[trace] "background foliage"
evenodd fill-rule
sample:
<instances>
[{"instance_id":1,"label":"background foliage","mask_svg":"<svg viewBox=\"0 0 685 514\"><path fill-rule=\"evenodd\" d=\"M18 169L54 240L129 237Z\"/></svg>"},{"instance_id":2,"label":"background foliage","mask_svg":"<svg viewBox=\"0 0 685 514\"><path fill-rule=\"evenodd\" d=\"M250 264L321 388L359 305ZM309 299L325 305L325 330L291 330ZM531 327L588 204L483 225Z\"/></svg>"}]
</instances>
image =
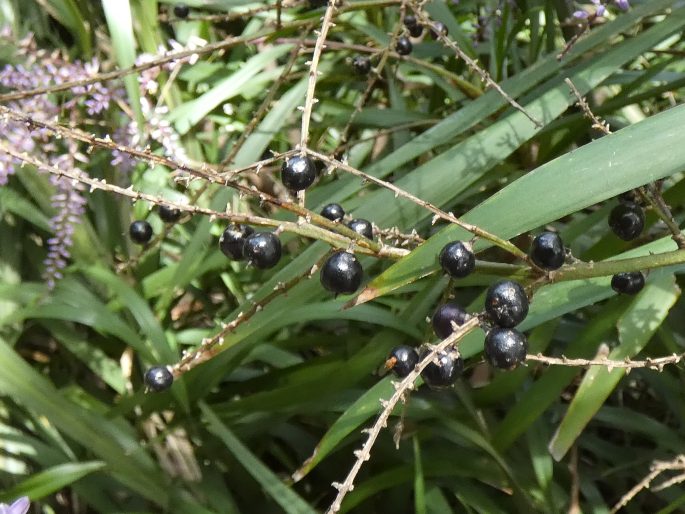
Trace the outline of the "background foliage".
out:
<instances>
[{"instance_id":1,"label":"background foliage","mask_svg":"<svg viewBox=\"0 0 685 514\"><path fill-rule=\"evenodd\" d=\"M196 214L166 229L149 203L56 181L34 168L3 156L0 213L0 502L29 494L36 512L310 513L324 510L335 497L331 482L342 481L362 440L360 429L371 423L394 388L381 367L391 347L435 340L426 319L449 293L472 312L482 310L484 287L506 274L526 279L526 269L480 238L476 273L455 283L437 273L436 255L447 241L472 237L457 225L435 224L429 210L339 169L323 176L305 199L313 212L335 200L352 215L407 234L414 230L428 241L399 261L360 256L374 300L343 310L350 297L332 298L315 279L303 279L226 336L220 354L182 375L168 393L146 394L142 385L143 370L156 363L172 364L279 285L304 273L328 251L329 244L284 231L285 256L275 270L261 271L226 259L216 244L226 221ZM339 8L320 63L308 146L328 156L341 151L349 164L528 250L531 232L553 226L578 260L591 261L656 254L676 249L663 223L650 210L643 237L627 244L612 234L605 221L619 194L657 180L679 226L685 216L685 107L679 106L685 85L685 4L674 0L633 1L626 12L611 4L602 18L593 16L599 6L552 0L406 3L390 0L354 0ZM685 406L681 365L657 370L543 366L534 362L508 373L494 372L482 361L483 332L476 330L459 343L468 369L453 390L437 392L420 387L395 414L342 506L344 512L607 512L660 461L671 461L684 452ZM1 0L3 83L5 93L128 67L167 50L240 38L239 43L191 60L105 82L99 87L2 103L41 120L72 126L179 162L220 163L229 156L235 170L298 144L311 51L325 6L286 2L278 27L276 7L246 0L192 0L190 21L175 19L172 4L153 0ZM615 296L605 275L549 284L536 293L523 328L529 336L531 354L644 359L683 353L685 305L680 297L684 264L653 269L638 297ZM190 179L170 167L28 129L4 116L2 142L61 169L79 169L96 178L173 201L287 222L297 217L218 185ZM407 59L392 53L366 103L354 114L369 79L353 75L350 59L368 47L375 67L393 32L401 29L400 10L420 8L447 26L450 38L526 110L517 110L448 47L424 35ZM675 480L667 487L640 492L625 508L626 512L674 512L685 502L685 489ZM243 183L284 198L276 163L240 176ZM129 222L146 217L163 239L144 252L127 239ZM565 79L569 78L616 134L603 137L577 107ZM391 437L401 414L403 420L399 450ZM197 20L191 18L228 13L229 18ZM680 478L684 465L661 475Z\"/></svg>"}]
</instances>

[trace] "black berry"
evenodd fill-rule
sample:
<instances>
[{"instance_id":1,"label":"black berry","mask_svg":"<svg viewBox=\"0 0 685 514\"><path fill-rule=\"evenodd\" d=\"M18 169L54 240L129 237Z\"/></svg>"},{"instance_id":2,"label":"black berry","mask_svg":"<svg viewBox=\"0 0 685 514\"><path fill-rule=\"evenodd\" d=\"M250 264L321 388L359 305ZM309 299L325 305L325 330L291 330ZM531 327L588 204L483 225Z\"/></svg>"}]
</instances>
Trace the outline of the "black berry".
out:
<instances>
[{"instance_id":1,"label":"black berry","mask_svg":"<svg viewBox=\"0 0 685 514\"><path fill-rule=\"evenodd\" d=\"M419 357L415 349L409 346L401 345L392 349L386 361L386 367L393 370L394 373L400 378L404 378L412 372L418 363Z\"/></svg>"},{"instance_id":2,"label":"black berry","mask_svg":"<svg viewBox=\"0 0 685 514\"><path fill-rule=\"evenodd\" d=\"M555 270L559 268L563 265L565 258L565 251L562 239L557 233L551 232L543 232L534 238L530 252L530 256L533 262L538 266L547 270Z\"/></svg>"},{"instance_id":3,"label":"black berry","mask_svg":"<svg viewBox=\"0 0 685 514\"><path fill-rule=\"evenodd\" d=\"M417 18L413 15L405 15L403 19L403 24L404 22L405 27L409 28L417 26L418 24Z\"/></svg>"},{"instance_id":4,"label":"black berry","mask_svg":"<svg viewBox=\"0 0 685 514\"><path fill-rule=\"evenodd\" d=\"M510 328L515 326L525 319L529 308L529 302L523 287L517 282L505 280L496 283L489 288L486 294L485 305L485 310L495 324L501 327Z\"/></svg>"},{"instance_id":5,"label":"black berry","mask_svg":"<svg viewBox=\"0 0 685 514\"><path fill-rule=\"evenodd\" d=\"M437 21L432 23L430 30L430 34L433 39L437 40L439 35L441 34L446 36L448 34L448 30L445 24L439 21Z\"/></svg>"},{"instance_id":6,"label":"black berry","mask_svg":"<svg viewBox=\"0 0 685 514\"><path fill-rule=\"evenodd\" d=\"M243 247L243 255L251 264L260 269L266 269L274 267L281 258L282 250L281 243L278 237L272 233L268 232L259 232L248 235L245 239Z\"/></svg>"},{"instance_id":7,"label":"black berry","mask_svg":"<svg viewBox=\"0 0 685 514\"><path fill-rule=\"evenodd\" d=\"M251 227L244 225L230 224L224 231L219 240L219 245L222 252L231 259L236 260L241 260L244 258L243 249L246 237L254 233L254 231Z\"/></svg>"},{"instance_id":8,"label":"black berry","mask_svg":"<svg viewBox=\"0 0 685 514\"><path fill-rule=\"evenodd\" d=\"M410 40L406 36L402 36L398 38L398 39L395 45L395 49L399 55L408 55L413 51L413 46Z\"/></svg>"},{"instance_id":9,"label":"black berry","mask_svg":"<svg viewBox=\"0 0 685 514\"><path fill-rule=\"evenodd\" d=\"M421 375L425 383L430 387L436 389L440 389L448 387L454 384L463 370L463 361L455 351L441 351L436 354L433 359L422 371ZM423 351L421 357L421 361L428 355L428 351Z\"/></svg>"},{"instance_id":10,"label":"black berry","mask_svg":"<svg viewBox=\"0 0 685 514\"><path fill-rule=\"evenodd\" d=\"M144 382L148 389L154 392L160 392L169 389L173 382L173 375L166 366L160 366L156 367L153 367L147 370L144 375Z\"/></svg>"},{"instance_id":11,"label":"black berry","mask_svg":"<svg viewBox=\"0 0 685 514\"><path fill-rule=\"evenodd\" d=\"M174 223L180 219L182 212L178 209L173 208L166 205L160 205L158 209L158 213L162 221L166 223Z\"/></svg>"},{"instance_id":12,"label":"black berry","mask_svg":"<svg viewBox=\"0 0 685 514\"><path fill-rule=\"evenodd\" d=\"M454 303L446 303L446 304L439 306L432 317L432 325L435 333L440 339L444 339L453 333L454 330L451 323L453 322L458 326L462 325L466 320L468 315L460 306Z\"/></svg>"},{"instance_id":13,"label":"black berry","mask_svg":"<svg viewBox=\"0 0 685 514\"><path fill-rule=\"evenodd\" d=\"M373 231L372 224L368 221L364 219L354 219L349 222L347 226L351 229L364 237L369 239L373 239Z\"/></svg>"},{"instance_id":14,"label":"black berry","mask_svg":"<svg viewBox=\"0 0 685 514\"><path fill-rule=\"evenodd\" d=\"M363 270L361 265L357 259L353 254L341 251L335 253L328 258L321 268L320 276L320 280L325 289L336 294L350 294L355 292L361 284L363 276Z\"/></svg>"},{"instance_id":15,"label":"black berry","mask_svg":"<svg viewBox=\"0 0 685 514\"><path fill-rule=\"evenodd\" d=\"M642 272L638 271L633 272L623 272L612 276L611 285L612 289L618 293L633 295L642 290L645 284L645 278Z\"/></svg>"},{"instance_id":16,"label":"black berry","mask_svg":"<svg viewBox=\"0 0 685 514\"><path fill-rule=\"evenodd\" d=\"M408 30L411 36L416 38L420 37L423 32L423 26L418 24L411 27L407 27Z\"/></svg>"},{"instance_id":17,"label":"black berry","mask_svg":"<svg viewBox=\"0 0 685 514\"><path fill-rule=\"evenodd\" d=\"M371 68L371 64L370 59L366 56L355 56L352 61L352 65L354 70L356 74L361 75L366 75L370 72Z\"/></svg>"},{"instance_id":18,"label":"black berry","mask_svg":"<svg viewBox=\"0 0 685 514\"><path fill-rule=\"evenodd\" d=\"M313 184L317 176L316 166L313 160L306 156L292 156L283 163L281 174L281 181L287 189L294 191L299 191L304 190Z\"/></svg>"},{"instance_id":19,"label":"black berry","mask_svg":"<svg viewBox=\"0 0 685 514\"><path fill-rule=\"evenodd\" d=\"M609 226L616 235L623 240L628 241L632 240L639 236L644 227L645 217L643 209L639 206L630 202L618 204L611 212L609 218Z\"/></svg>"},{"instance_id":20,"label":"black berry","mask_svg":"<svg viewBox=\"0 0 685 514\"><path fill-rule=\"evenodd\" d=\"M509 370L514 368L525 361L528 348L528 344L526 336L520 332L514 329L504 328L493 328L487 334L484 345L485 356L492 366L500 369Z\"/></svg>"},{"instance_id":21,"label":"black berry","mask_svg":"<svg viewBox=\"0 0 685 514\"><path fill-rule=\"evenodd\" d=\"M151 240L153 233L152 227L147 221L143 220L137 220L132 222L129 228L129 234L131 238L135 243L140 244L146 244Z\"/></svg>"},{"instance_id":22,"label":"black berry","mask_svg":"<svg viewBox=\"0 0 685 514\"><path fill-rule=\"evenodd\" d=\"M454 241L444 246L439 255L439 262L445 272L454 278L461 278L465 277L471 273L475 266L475 255L460 241Z\"/></svg>"},{"instance_id":23,"label":"black berry","mask_svg":"<svg viewBox=\"0 0 685 514\"><path fill-rule=\"evenodd\" d=\"M184 4L177 4L174 8L174 13L176 17L183 19L187 18L190 12L190 10L188 6Z\"/></svg>"},{"instance_id":24,"label":"black berry","mask_svg":"<svg viewBox=\"0 0 685 514\"><path fill-rule=\"evenodd\" d=\"M339 204L335 203L331 203L323 207L323 208L320 214L331 221L337 222L343 219L345 214L344 209Z\"/></svg>"}]
</instances>

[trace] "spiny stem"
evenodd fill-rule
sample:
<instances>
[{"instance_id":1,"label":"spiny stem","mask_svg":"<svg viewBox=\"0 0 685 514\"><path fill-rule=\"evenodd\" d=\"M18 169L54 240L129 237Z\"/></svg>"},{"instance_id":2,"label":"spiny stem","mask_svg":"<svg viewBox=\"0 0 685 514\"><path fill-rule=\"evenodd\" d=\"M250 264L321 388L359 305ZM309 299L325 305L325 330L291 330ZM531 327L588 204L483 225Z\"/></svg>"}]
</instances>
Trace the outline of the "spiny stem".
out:
<instances>
[{"instance_id":1,"label":"spiny stem","mask_svg":"<svg viewBox=\"0 0 685 514\"><path fill-rule=\"evenodd\" d=\"M193 351L186 354L177 364L172 367L172 372L176 378L194 368L198 365L210 359L220 352L225 340L226 335L233 331L239 326L245 323L272 301L277 298L285 294L303 280L311 278L330 254L329 251L316 262L310 269L286 282L277 285L275 289L258 301L252 303L249 309L238 314L237 317L223 327L222 330L210 338L203 340L200 346Z\"/></svg>"},{"instance_id":2,"label":"spiny stem","mask_svg":"<svg viewBox=\"0 0 685 514\"><path fill-rule=\"evenodd\" d=\"M526 360L530 362L539 362L544 364L561 366L574 367L600 366L605 367L610 371L613 369L629 369L642 368L653 369L659 371L663 371L664 366L679 363L685 356L685 354L674 354L670 356L657 358L648 358L644 360L632 360L628 359L620 360L611 360L606 358L594 359L578 359L568 358L564 356L558 358L545 356L539 353L535 355L527 355Z\"/></svg>"},{"instance_id":3,"label":"spiny stem","mask_svg":"<svg viewBox=\"0 0 685 514\"><path fill-rule=\"evenodd\" d=\"M425 367L432 362L438 353L454 345L478 326L479 321L476 316L467 321L447 338L430 349L417 365L415 369L400 382L395 385L395 391L389 399L381 401L383 408L376 421L370 429L366 430L368 437L361 449L355 452L356 458L354 463L343 483L334 483L334 487L338 490L336 497L327 510L326 514L335 514L340 510L343 499L353 488L355 479L364 462L369 460L371 451L380 433L387 425L387 421L397 405L407 392L414 388L414 384Z\"/></svg>"}]
</instances>

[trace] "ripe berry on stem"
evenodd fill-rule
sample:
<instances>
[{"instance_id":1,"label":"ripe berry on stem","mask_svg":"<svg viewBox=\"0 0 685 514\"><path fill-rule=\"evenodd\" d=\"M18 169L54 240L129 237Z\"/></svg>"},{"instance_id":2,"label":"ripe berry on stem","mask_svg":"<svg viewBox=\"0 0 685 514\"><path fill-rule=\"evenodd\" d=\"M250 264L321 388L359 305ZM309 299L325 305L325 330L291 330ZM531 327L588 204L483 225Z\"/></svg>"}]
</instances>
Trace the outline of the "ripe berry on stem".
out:
<instances>
[{"instance_id":1,"label":"ripe berry on stem","mask_svg":"<svg viewBox=\"0 0 685 514\"><path fill-rule=\"evenodd\" d=\"M460 306L455 303L450 302L442 305L437 308L432 317L432 326L435 333L440 339L445 339L454 332L452 325L453 321L457 326L461 326L467 319L468 315Z\"/></svg>"},{"instance_id":2,"label":"ripe berry on stem","mask_svg":"<svg viewBox=\"0 0 685 514\"><path fill-rule=\"evenodd\" d=\"M269 232L257 232L246 236L243 247L243 255L250 263L259 269L266 269L274 267L280 259L282 254L281 242L277 236Z\"/></svg>"},{"instance_id":3,"label":"ripe berry on stem","mask_svg":"<svg viewBox=\"0 0 685 514\"><path fill-rule=\"evenodd\" d=\"M219 240L219 245L222 252L229 258L235 260L242 260L244 257L243 250L245 239L248 236L254 233L253 228L245 225L234 224L230 224L223 232Z\"/></svg>"},{"instance_id":4,"label":"ripe berry on stem","mask_svg":"<svg viewBox=\"0 0 685 514\"><path fill-rule=\"evenodd\" d=\"M439 255L439 262L445 272L453 278L462 278L468 276L473 270L475 266L475 257L471 250L461 241L453 241L444 246Z\"/></svg>"},{"instance_id":5,"label":"ripe berry on stem","mask_svg":"<svg viewBox=\"0 0 685 514\"><path fill-rule=\"evenodd\" d=\"M363 276L363 270L361 265L355 256L347 252L341 251L333 254L326 260L321 269L320 276L320 280L325 289L336 294L350 294L355 292L361 284Z\"/></svg>"},{"instance_id":6,"label":"ripe berry on stem","mask_svg":"<svg viewBox=\"0 0 685 514\"><path fill-rule=\"evenodd\" d=\"M485 306L485 310L495 324L501 327L510 328L515 326L525 319L529 308L529 302L523 287L517 282L508 280L504 280L496 283L491 286L486 293Z\"/></svg>"},{"instance_id":7,"label":"ripe berry on stem","mask_svg":"<svg viewBox=\"0 0 685 514\"><path fill-rule=\"evenodd\" d=\"M361 76L366 75L370 72L371 68L371 64L370 59L366 56L362 56L358 55L353 58L352 63L353 68L356 74Z\"/></svg>"},{"instance_id":8,"label":"ripe berry on stem","mask_svg":"<svg viewBox=\"0 0 685 514\"><path fill-rule=\"evenodd\" d=\"M541 268L548 270L555 270L559 268L563 265L565 258L565 251L562 239L557 233L551 232L543 232L534 238L531 246L530 255L533 262Z\"/></svg>"},{"instance_id":9,"label":"ripe berry on stem","mask_svg":"<svg viewBox=\"0 0 685 514\"><path fill-rule=\"evenodd\" d=\"M439 21L436 21L431 24L430 34L433 39L437 40L440 34L447 36L448 30L445 24Z\"/></svg>"},{"instance_id":10,"label":"ripe berry on stem","mask_svg":"<svg viewBox=\"0 0 685 514\"><path fill-rule=\"evenodd\" d=\"M418 22L416 16L409 14L404 16L403 21L405 27L410 28L418 25Z\"/></svg>"},{"instance_id":11,"label":"ripe berry on stem","mask_svg":"<svg viewBox=\"0 0 685 514\"><path fill-rule=\"evenodd\" d=\"M182 214L180 210L170 207L166 205L160 205L158 209L158 213L160 217L160 219L166 223L173 223L177 222L180 218Z\"/></svg>"},{"instance_id":12,"label":"ripe berry on stem","mask_svg":"<svg viewBox=\"0 0 685 514\"><path fill-rule=\"evenodd\" d=\"M180 3L175 6L174 7L174 12L175 16L181 19L184 19L188 17L190 11L189 7L185 4Z\"/></svg>"},{"instance_id":13,"label":"ripe berry on stem","mask_svg":"<svg viewBox=\"0 0 685 514\"><path fill-rule=\"evenodd\" d=\"M173 376L169 369L165 366L156 366L147 370L144 375L144 383L148 389L154 392L160 392L169 389L173 382Z\"/></svg>"},{"instance_id":14,"label":"ripe berry on stem","mask_svg":"<svg viewBox=\"0 0 685 514\"><path fill-rule=\"evenodd\" d=\"M413 48L411 41L405 36L400 36L397 40L395 47L396 52L400 55L404 56L408 55L412 52Z\"/></svg>"},{"instance_id":15,"label":"ripe berry on stem","mask_svg":"<svg viewBox=\"0 0 685 514\"><path fill-rule=\"evenodd\" d=\"M611 281L611 286L614 291L620 294L627 294L632 295L636 294L642 290L645 284L645 278L643 273L639 271L633 272L624 272L613 275Z\"/></svg>"},{"instance_id":16,"label":"ripe berry on stem","mask_svg":"<svg viewBox=\"0 0 685 514\"><path fill-rule=\"evenodd\" d=\"M419 362L419 356L415 349L409 346L403 345L392 348L390 353L386 361L386 368L391 370L400 378L404 378L411 373Z\"/></svg>"},{"instance_id":17,"label":"ripe berry on stem","mask_svg":"<svg viewBox=\"0 0 685 514\"><path fill-rule=\"evenodd\" d=\"M337 222L341 221L344 217L345 213L343 207L336 203L331 203L324 206L320 214L331 221Z\"/></svg>"},{"instance_id":18,"label":"ripe berry on stem","mask_svg":"<svg viewBox=\"0 0 685 514\"><path fill-rule=\"evenodd\" d=\"M351 229L364 237L369 239L373 239L373 231L372 224L368 220L362 219L353 219L346 225Z\"/></svg>"},{"instance_id":19,"label":"ripe berry on stem","mask_svg":"<svg viewBox=\"0 0 685 514\"><path fill-rule=\"evenodd\" d=\"M423 32L423 26L418 24L411 27L407 27L409 33L412 37L416 38L420 37Z\"/></svg>"},{"instance_id":20,"label":"ripe berry on stem","mask_svg":"<svg viewBox=\"0 0 685 514\"><path fill-rule=\"evenodd\" d=\"M281 171L281 180L285 187L292 191L299 191L304 190L313 184L317 176L317 171L316 166L313 160L307 156L296 155L289 158L283 163Z\"/></svg>"},{"instance_id":21,"label":"ripe berry on stem","mask_svg":"<svg viewBox=\"0 0 685 514\"><path fill-rule=\"evenodd\" d=\"M637 204L630 202L626 202L615 206L611 212L609 218L609 226L616 235L623 240L628 241L632 240L638 237L644 228L645 218L643 209Z\"/></svg>"},{"instance_id":22,"label":"ripe berry on stem","mask_svg":"<svg viewBox=\"0 0 685 514\"><path fill-rule=\"evenodd\" d=\"M527 354L528 344L526 336L520 332L514 329L504 328L493 328L488 333L485 339L484 348L485 356L492 366L504 370L509 370L517 367L520 363L524 362Z\"/></svg>"},{"instance_id":23,"label":"ripe berry on stem","mask_svg":"<svg viewBox=\"0 0 685 514\"><path fill-rule=\"evenodd\" d=\"M463 370L463 361L456 351L445 350L437 353L431 362L425 367L421 373L423 380L430 388L437 389L444 389L454 384ZM428 350L421 353L421 361L428 355Z\"/></svg>"},{"instance_id":24,"label":"ripe berry on stem","mask_svg":"<svg viewBox=\"0 0 685 514\"><path fill-rule=\"evenodd\" d=\"M132 241L136 243L141 245L146 244L151 240L153 233L152 227L147 221L143 220L137 220L132 222L129 228L129 234Z\"/></svg>"}]
</instances>

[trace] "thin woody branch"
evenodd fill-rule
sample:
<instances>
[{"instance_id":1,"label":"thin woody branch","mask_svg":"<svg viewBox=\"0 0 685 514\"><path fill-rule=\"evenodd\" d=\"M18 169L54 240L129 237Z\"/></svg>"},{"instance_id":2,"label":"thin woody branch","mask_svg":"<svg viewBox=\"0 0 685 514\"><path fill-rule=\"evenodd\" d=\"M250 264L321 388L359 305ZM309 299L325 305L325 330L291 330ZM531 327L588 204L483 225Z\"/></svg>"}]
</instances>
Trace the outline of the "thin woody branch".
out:
<instances>
[{"instance_id":1,"label":"thin woody branch","mask_svg":"<svg viewBox=\"0 0 685 514\"><path fill-rule=\"evenodd\" d=\"M387 400L381 400L382 410L372 427L364 431L369 435L361 449L354 451L356 459L345 480L341 483L334 483L333 487L338 490L336 497L326 511L326 514L335 514L340 510L343 499L353 489L355 479L364 462L370 460L370 453L381 431L387 427L388 420L398 403L404 399L406 394L413 389L416 381L425 367L432 362L438 353L457 344L461 339L476 328L479 324L479 319L474 316L457 329L448 337L430 349L425 356L417 365L415 369L400 382L394 384L396 392Z\"/></svg>"},{"instance_id":2,"label":"thin woody branch","mask_svg":"<svg viewBox=\"0 0 685 514\"><path fill-rule=\"evenodd\" d=\"M531 362L537 362L550 365L573 367L579 367L600 366L605 367L610 371L613 369L632 369L641 368L652 369L661 372L665 366L677 364L681 362L685 356L685 354L674 354L670 356L655 358L648 358L644 360L632 360L628 359L620 360L611 360L607 358L593 359L568 358L564 356L560 357L550 357L539 354L526 356L526 361Z\"/></svg>"}]
</instances>

